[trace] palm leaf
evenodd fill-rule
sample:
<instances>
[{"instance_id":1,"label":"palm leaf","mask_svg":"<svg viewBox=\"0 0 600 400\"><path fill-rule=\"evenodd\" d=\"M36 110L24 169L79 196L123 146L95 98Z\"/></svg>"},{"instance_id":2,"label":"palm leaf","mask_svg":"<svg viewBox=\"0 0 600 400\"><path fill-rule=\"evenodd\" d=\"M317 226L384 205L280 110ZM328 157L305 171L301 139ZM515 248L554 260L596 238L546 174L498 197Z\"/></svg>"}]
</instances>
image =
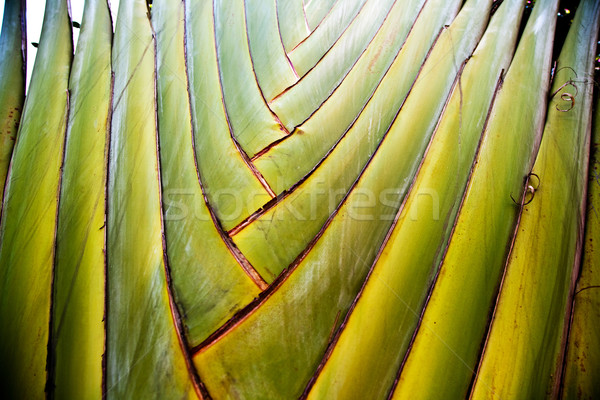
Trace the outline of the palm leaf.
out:
<instances>
[{"instance_id":1,"label":"palm leaf","mask_svg":"<svg viewBox=\"0 0 600 400\"><path fill-rule=\"evenodd\" d=\"M23 396L30 399L43 393L46 382L46 365L49 331L55 245L56 219L61 168L68 109L68 82L72 56L71 27L66 0L52 0L47 3L42 31L42 35L34 68L8 175L4 197L0 227L0 319L5 327L0 332L0 356L3 371L4 391L8 397Z\"/></svg>"},{"instance_id":2,"label":"palm leaf","mask_svg":"<svg viewBox=\"0 0 600 400\"><path fill-rule=\"evenodd\" d=\"M542 1L536 3L491 113L465 193L457 221L417 333L399 379L395 398L409 397L412 389L427 387L420 391L425 398L434 390L433 382L442 380L448 383L445 389L455 397L466 396L477 363L481 345L484 341L488 316L498 289L507 246L510 241L518 209L511 199L511 194L518 197L522 189L523 178L529 171L534 147L541 134L545 111L544 103L547 93L555 16L558 3L554 1ZM530 69L531 63L542 66L534 71ZM423 365L421 371L415 370L415 365Z\"/></svg>"},{"instance_id":3,"label":"palm leaf","mask_svg":"<svg viewBox=\"0 0 600 400\"><path fill-rule=\"evenodd\" d=\"M522 206L520 219L499 296L473 393L472 398L488 398L492 392L497 397L525 396L531 398L557 394L568 325L572 282L576 278L583 237L584 193L589 151L589 134L591 126L592 84L591 80L595 46L580 46L580 37L597 36L600 19L600 2L582 1L559 58L552 91L552 98L540 147L529 182L537 187L529 204ZM577 86L577 96L570 109L564 104L571 87L564 82L572 82ZM525 294L521 288L535 286L535 295ZM582 82L574 83L578 76L582 77Z\"/></svg>"},{"instance_id":4,"label":"palm leaf","mask_svg":"<svg viewBox=\"0 0 600 400\"><path fill-rule=\"evenodd\" d=\"M599 336L596 323L600 320L599 306L600 302L599 296L600 278L598 274L599 253L595 248L595 244L600 238L600 224L598 224L599 190L599 156L598 152L600 136L600 108L596 100L594 115L594 125L591 137L591 147L587 201L587 210L581 269L580 275L575 289L571 324L568 338L566 359L564 366L563 398L573 398L592 399L597 397L599 393L596 376L600 368L600 355L598 351Z\"/></svg>"},{"instance_id":5,"label":"palm leaf","mask_svg":"<svg viewBox=\"0 0 600 400\"><path fill-rule=\"evenodd\" d=\"M52 328L49 350L53 358L48 380L55 388L55 397L98 397L102 392L103 382L102 365L97 360L103 356L105 345L105 279L106 275L105 254L105 194L107 171L109 113L112 87L111 58L112 26L107 4L101 1L88 1L84 12L81 31L69 81L70 102L61 185L56 244L56 254L54 270L54 299L52 307Z\"/></svg>"},{"instance_id":6,"label":"palm leaf","mask_svg":"<svg viewBox=\"0 0 600 400\"><path fill-rule=\"evenodd\" d=\"M13 148L15 143L25 95L25 69L26 55L25 8L25 1L6 1L0 40L0 53L2 57L0 64L0 183L0 199L4 193L4 186Z\"/></svg>"},{"instance_id":7,"label":"palm leaf","mask_svg":"<svg viewBox=\"0 0 600 400\"><path fill-rule=\"evenodd\" d=\"M188 372L187 354L182 347L182 334L178 312L170 295L164 250L156 123L155 86L147 83L156 80L155 63L155 44L152 28L148 19L145 1L120 2L112 55L114 72L107 208L107 255L108 267L107 296L106 393L111 397L121 398L159 396L194 397L196 387Z\"/></svg>"},{"instance_id":8,"label":"palm leaf","mask_svg":"<svg viewBox=\"0 0 600 400\"><path fill-rule=\"evenodd\" d=\"M158 106L165 227L167 249L174 288L183 312L187 317L185 321L191 345L197 345L241 308L258 295L264 284L240 254L235 252L222 229L213 223L218 219L213 210L221 205L210 201L215 182L220 182L222 188L233 190L237 187L241 194L249 196L255 194L242 189L244 171L260 195L261 189L259 183L248 171L237 153L227 130L224 112L220 121L208 108L210 104L223 111L219 96L211 95L207 74L202 78L190 74L191 87L204 95L205 102L192 102L195 106L190 110L184 43L184 11L192 12L176 1L159 1L154 5L153 20L157 32ZM199 32L198 36L188 35L189 53L206 56L214 46L212 37ZM194 25L196 21L210 29L211 24L201 20L209 15L210 7L198 8L199 14L185 16L193 20L189 25ZM216 159L210 159L194 152L194 142L197 148L211 149ZM229 171L210 168L220 157L224 166L228 155L232 160L227 166ZM213 80L218 89L218 79L215 61ZM231 147L227 151L219 151L223 142ZM196 43L195 38L204 38L206 42ZM219 123L224 129L219 132L216 128ZM241 173L232 176L231 170ZM204 193L209 201L205 203ZM221 296L213 296L216 291Z\"/></svg>"},{"instance_id":9,"label":"palm leaf","mask_svg":"<svg viewBox=\"0 0 600 400\"><path fill-rule=\"evenodd\" d=\"M456 216L471 167L486 120L481 118L486 112L495 97L499 80L503 71L510 62L518 27L515 23L523 9L513 2L507 2L499 9L473 55L467 62L455 85L418 174L396 218L395 226L380 253L347 321L323 367L308 397L347 397L359 392L363 398L375 392L382 396L390 391L415 329L437 266L444 255L443 249L451 233L452 222ZM354 347L362 348L365 352L351 352ZM395 330L388 329L390 321L394 321ZM512 35L514 40L506 40L506 35ZM418 241L411 241L415 237L424 238ZM389 353L389 348L399 349ZM350 360L347 354L355 354ZM368 322L369 330L363 328Z\"/></svg>"},{"instance_id":10,"label":"palm leaf","mask_svg":"<svg viewBox=\"0 0 600 400\"><path fill-rule=\"evenodd\" d=\"M12 0L7 3L1 39L0 86L0 175L8 169L0 225L0 389L6 398L312 398L593 398L598 367L595 256L595 163L590 169L590 189L586 192L592 118L592 76L600 1L581 0L563 46L561 25L570 25L558 0L538 0L534 6L523 0L336 0L121 0L113 39L108 1L87 0L77 50L73 59L67 1L49 0L34 73L24 106L23 2ZM586 193L590 207L584 220Z\"/></svg>"}]
</instances>

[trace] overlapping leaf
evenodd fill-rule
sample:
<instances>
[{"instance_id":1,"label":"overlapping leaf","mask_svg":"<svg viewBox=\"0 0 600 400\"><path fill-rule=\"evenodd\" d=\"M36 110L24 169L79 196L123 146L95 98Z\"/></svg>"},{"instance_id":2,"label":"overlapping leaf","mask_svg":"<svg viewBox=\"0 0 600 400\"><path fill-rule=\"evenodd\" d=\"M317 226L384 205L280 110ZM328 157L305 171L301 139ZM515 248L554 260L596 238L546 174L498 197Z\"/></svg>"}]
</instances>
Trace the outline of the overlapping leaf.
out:
<instances>
[{"instance_id":1,"label":"overlapping leaf","mask_svg":"<svg viewBox=\"0 0 600 400\"><path fill-rule=\"evenodd\" d=\"M6 1L2 24L2 32L0 36L0 81L0 198L3 198L4 186L12 152L15 143L25 95L25 64L26 58L25 5L25 1Z\"/></svg>"},{"instance_id":2,"label":"overlapping leaf","mask_svg":"<svg viewBox=\"0 0 600 400\"><path fill-rule=\"evenodd\" d=\"M212 27L202 18L210 15L210 7L187 8L188 15L184 16L184 5L177 1L161 0L154 3L152 20L156 30L157 46L157 96L164 212L167 251L176 297L182 309L191 345L197 345L241 308L251 301L259 292L259 288L244 271L235 256L231 252L212 219L216 217L206 205L200 181L206 190L212 190L216 181L227 188L225 179L232 179L230 190L238 189L240 194L245 194L243 176L245 168L234 148L223 120L219 121L209 108L209 98L207 73L203 79L192 73L198 56L208 54L211 48L199 47L194 38L207 39L209 44L213 44L211 36L201 33L189 36L188 44L190 53L189 63L192 87L202 94L203 102L193 101L194 107L190 109L184 47L184 17L190 30L196 32L195 28L201 26ZM214 168L215 160L211 160L202 153L198 154L197 165L194 143L209 153L231 158L229 171ZM220 142L225 142L232 153L218 152ZM216 109L223 112L218 96L214 96ZM250 173L249 180L256 186L260 185ZM219 131L216 127L220 121L225 129ZM195 128L192 135L192 114ZM217 79L215 65L213 78ZM216 208L221 204L211 203ZM237 174L231 175L231 169Z\"/></svg>"},{"instance_id":3,"label":"overlapping leaf","mask_svg":"<svg viewBox=\"0 0 600 400\"><path fill-rule=\"evenodd\" d=\"M106 285L105 240L106 191L108 144L112 86L111 61L112 28L108 5L103 0L87 1L82 22L82 27L69 81L70 103L60 193L54 274L54 299L52 307L52 318L48 381L57 398L96 397L102 396L103 380L103 369L101 360L105 349L105 291Z\"/></svg>"},{"instance_id":4,"label":"overlapping leaf","mask_svg":"<svg viewBox=\"0 0 600 400\"><path fill-rule=\"evenodd\" d=\"M581 38L597 36L600 16L600 2L583 0L580 5L558 61L547 119L542 140L529 183L535 190L522 208L520 220L493 319L472 397L487 398L491 395L502 397L522 396L531 398L549 395L556 396L558 392L571 305L572 285L577 275L583 236L584 197L587 174L591 120L593 62L595 54L595 46L592 42L586 46L581 45ZM535 287L535 292L526 293L524 288ZM568 97L575 84L576 96Z\"/></svg>"},{"instance_id":5,"label":"overlapping leaf","mask_svg":"<svg viewBox=\"0 0 600 400\"><path fill-rule=\"evenodd\" d=\"M113 48L114 85L109 162L107 233L108 284L107 297L108 308L106 356L106 395L113 398L133 398L162 397L195 398L194 374L189 372L178 314L169 292L164 252L157 140L155 86L151 83L155 82L155 44L145 2L137 0L120 2Z\"/></svg>"},{"instance_id":6,"label":"overlapping leaf","mask_svg":"<svg viewBox=\"0 0 600 400\"><path fill-rule=\"evenodd\" d=\"M33 398L392 398L466 397L536 397L557 394L564 369L563 396L593 396L598 364L594 319L597 300L594 250L596 181L591 180L583 270L576 289L574 285L580 254L591 103L591 66L600 1L582 0L556 69L553 89L549 91L551 55L559 53L554 29L558 0L539 0L522 32L523 0L395 0L189 0L121 1L113 42L107 1L87 0L78 49L73 62L66 0L49 0L34 73L14 151L10 157L23 91L20 1L9 0L0 46L0 132L3 136L0 177L12 156L0 225L0 349L3 395ZM574 296L573 323L568 318Z\"/></svg>"},{"instance_id":7,"label":"overlapping leaf","mask_svg":"<svg viewBox=\"0 0 600 400\"><path fill-rule=\"evenodd\" d=\"M390 390L415 328L437 266L444 255L443 249L450 235L479 141L486 120L482 118L495 96L501 74L510 62L518 27L514 22L522 11L522 1L506 3L498 10L472 57L467 63L454 87L429 149L409 194L402 207L392 232L375 265L351 315L323 367L309 395L313 398L349 397L358 392L363 397L376 392L381 398ZM352 352L356 346L366 351ZM423 238L418 241L410 240L416 237ZM391 322L396 326L389 330ZM390 353L390 347L398 350Z\"/></svg>"},{"instance_id":8,"label":"overlapping leaf","mask_svg":"<svg viewBox=\"0 0 600 400\"><path fill-rule=\"evenodd\" d=\"M450 396L466 397L477 364L479 353L485 337L488 318L496 295L519 208L511 199L511 195L520 198L523 191L523 177L529 173L536 146L541 136L545 114L545 100L547 96L553 37L558 1L538 1L518 45L516 52L491 113L450 241L433 289L427 304L417 333L400 375L394 398L412 398L426 398L436 391L434 382L446 381L445 390Z\"/></svg>"},{"instance_id":9,"label":"overlapping leaf","mask_svg":"<svg viewBox=\"0 0 600 400\"><path fill-rule=\"evenodd\" d=\"M600 336L597 326L600 321L600 275L598 269L600 265L600 252L598 252L596 243L600 240L600 223L599 219L600 201L600 123L600 108L596 100L594 115L594 126L592 130L587 203L587 210L581 269L575 292L572 319L568 339L564 373L563 392L563 398L573 398L594 399L600 395L600 389L597 384L597 373L600 369L600 354L598 347Z\"/></svg>"},{"instance_id":10,"label":"overlapping leaf","mask_svg":"<svg viewBox=\"0 0 600 400\"><path fill-rule=\"evenodd\" d=\"M46 363L55 248L55 239L60 173L68 110L68 82L72 57L72 44L71 27L66 0L51 0L47 2L40 44L15 146L8 175L2 210L2 220L0 226L0 320L3 326L0 332L0 359L3 393L9 397L35 398L40 396L46 384Z\"/></svg>"}]
</instances>

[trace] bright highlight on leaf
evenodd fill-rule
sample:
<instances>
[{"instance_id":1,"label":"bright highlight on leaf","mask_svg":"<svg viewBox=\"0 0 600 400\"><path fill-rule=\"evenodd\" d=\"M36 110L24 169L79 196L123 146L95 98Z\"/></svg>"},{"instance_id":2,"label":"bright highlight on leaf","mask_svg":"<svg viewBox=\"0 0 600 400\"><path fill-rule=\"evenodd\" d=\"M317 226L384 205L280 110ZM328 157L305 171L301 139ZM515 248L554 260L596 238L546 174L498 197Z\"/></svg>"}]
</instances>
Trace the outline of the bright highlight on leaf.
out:
<instances>
[{"instance_id":1,"label":"bright highlight on leaf","mask_svg":"<svg viewBox=\"0 0 600 400\"><path fill-rule=\"evenodd\" d=\"M117 15L111 15L108 0L86 0L81 24L71 20L68 0L48 0L31 86L25 98L25 0L6 0L0 43L0 323L0 398L384 399L389 398L596 398L600 367L598 251L598 117L596 70L600 1L516 0L121 0ZM72 27L82 30L73 55Z\"/></svg>"}]
</instances>

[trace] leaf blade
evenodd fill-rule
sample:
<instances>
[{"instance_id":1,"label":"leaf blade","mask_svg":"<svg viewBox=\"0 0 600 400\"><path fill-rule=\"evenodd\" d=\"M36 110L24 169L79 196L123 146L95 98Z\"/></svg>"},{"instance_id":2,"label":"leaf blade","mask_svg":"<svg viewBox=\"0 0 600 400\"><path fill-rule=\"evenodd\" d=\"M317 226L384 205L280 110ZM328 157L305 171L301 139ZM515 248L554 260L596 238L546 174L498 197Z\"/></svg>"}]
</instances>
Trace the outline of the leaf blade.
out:
<instances>
[{"instance_id":1,"label":"leaf blade","mask_svg":"<svg viewBox=\"0 0 600 400\"><path fill-rule=\"evenodd\" d=\"M0 200L3 196L5 184L13 148L15 143L25 96L25 65L26 53L25 49L26 39L26 33L22 29L25 25L25 1L6 1L0 40L0 53L3 57L0 61L0 186Z\"/></svg>"},{"instance_id":2,"label":"leaf blade","mask_svg":"<svg viewBox=\"0 0 600 400\"><path fill-rule=\"evenodd\" d=\"M71 95L61 187L56 244L56 256L50 349L53 354L49 367L54 395L58 398L101 397L104 379L102 360L105 348L105 287L106 283L105 248L105 193L107 173L109 114L112 87L111 58L112 27L107 3L102 0L86 2L77 51L74 58L69 83Z\"/></svg>"},{"instance_id":3,"label":"leaf blade","mask_svg":"<svg viewBox=\"0 0 600 400\"><path fill-rule=\"evenodd\" d=\"M184 18L195 19L192 15L185 16L184 11L194 14L195 10L184 10L184 4L177 0L156 0L153 6L152 21L156 31L157 49L157 98L161 169L166 245L174 292L186 326L190 346L196 346L205 339L219 326L224 323L238 310L258 295L259 289L244 272L224 242L211 218L210 211L205 203L196 168L184 48ZM215 131L208 129L198 135L199 142ZM193 48L195 38L188 38L187 42ZM211 149L207 146L201 146L207 154ZM202 96L205 102L209 101L207 97ZM200 162L201 167L206 167L205 163ZM205 93L196 91L197 96ZM208 53L200 51L204 56Z\"/></svg>"},{"instance_id":4,"label":"leaf blade","mask_svg":"<svg viewBox=\"0 0 600 400\"><path fill-rule=\"evenodd\" d=\"M518 230L507 265L505 275L473 391L472 398L486 398L492 394L499 397L522 396L530 398L558 394L563 349L566 342L565 326L570 318L570 300L579 262L579 252L583 238L584 192L589 150L589 132L591 128L592 83L579 84L578 94L571 110L566 112L558 111L564 108L563 94L573 91L571 87L560 88L564 83L582 77L593 76L593 62L595 55L595 43L580 39L597 36L600 19L600 4L596 1L583 1L579 6L560 56L552 92L559 91L551 101L540 147L532 172L539 178L539 184L530 203L523 208Z\"/></svg>"},{"instance_id":5,"label":"leaf blade","mask_svg":"<svg viewBox=\"0 0 600 400\"><path fill-rule=\"evenodd\" d=\"M393 398L412 398L415 388L419 387L419 396L433 395L435 388L429 382L447 381L446 391L460 397L467 393L485 335L488 317L499 282L506 255L505 249L511 238L518 207L510 200L510 194L522 191L522 178L530 170L536 140L540 137L545 115L544 100L547 94L557 1L538 1L521 38L515 55L494 105L458 218L435 284L410 351L405 361ZM456 329L457 325L470 329ZM532 70L532 64L541 66ZM417 371L415 365L423 367Z\"/></svg>"},{"instance_id":6,"label":"leaf blade","mask_svg":"<svg viewBox=\"0 0 600 400\"><path fill-rule=\"evenodd\" d=\"M120 2L114 42L113 65L115 75L109 161L107 239L108 281L108 304L106 372L106 396L119 398L124 397L139 398L173 396L180 398L196 398L198 389L188 369L184 344L177 328L176 316L167 286L162 231L160 190L156 124L155 87L147 83L155 81L155 60L154 39L144 0Z\"/></svg>"},{"instance_id":7,"label":"leaf blade","mask_svg":"<svg viewBox=\"0 0 600 400\"><path fill-rule=\"evenodd\" d=\"M510 62L518 31L518 19L521 9L512 1L499 9L461 75L443 115L419 173L398 216L398 221L370 274L340 335L309 393L307 398L323 398L356 396L365 397L371 392L383 397L389 393L415 328L437 266L443 256L441 251L449 237L485 122L481 116L486 114L495 96L497 82L503 70ZM352 348L361 348L361 352L352 352Z\"/></svg>"},{"instance_id":8,"label":"leaf blade","mask_svg":"<svg viewBox=\"0 0 600 400\"><path fill-rule=\"evenodd\" d=\"M17 138L3 204L3 214L0 229L0 282L2 286L0 302L0 319L4 321L16 321L0 331L0 356L4 371L2 375L8 396L42 397L46 381L45 371L50 310L58 192L68 105L67 90L72 51L71 29L66 0L54 0L47 3L45 12L40 45L34 68L29 94L25 103L21 127Z\"/></svg>"}]
</instances>

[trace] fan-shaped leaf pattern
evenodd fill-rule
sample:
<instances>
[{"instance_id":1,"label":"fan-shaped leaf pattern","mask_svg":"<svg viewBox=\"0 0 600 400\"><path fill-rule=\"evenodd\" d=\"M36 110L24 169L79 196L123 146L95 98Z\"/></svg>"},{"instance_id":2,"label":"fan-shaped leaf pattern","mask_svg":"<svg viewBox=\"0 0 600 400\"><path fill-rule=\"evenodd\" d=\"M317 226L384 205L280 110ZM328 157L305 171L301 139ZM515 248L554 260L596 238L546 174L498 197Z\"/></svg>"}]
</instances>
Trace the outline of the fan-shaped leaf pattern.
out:
<instances>
[{"instance_id":1,"label":"fan-shaped leaf pattern","mask_svg":"<svg viewBox=\"0 0 600 400\"><path fill-rule=\"evenodd\" d=\"M49 0L34 73L24 106L23 1L7 0L0 46L0 178L8 171L0 224L0 390L10 398L199 398L280 399L480 397L593 397L599 369L595 306L598 294L595 267L597 168L591 163L588 194L585 181L592 123L592 76L600 1L581 0L564 46L555 26L568 12L555 0L467 0L121 0L114 37L107 0L86 0L77 52L73 60L67 0ZM584 221L585 193L590 204ZM552 54L561 55L552 70Z\"/></svg>"}]
</instances>

